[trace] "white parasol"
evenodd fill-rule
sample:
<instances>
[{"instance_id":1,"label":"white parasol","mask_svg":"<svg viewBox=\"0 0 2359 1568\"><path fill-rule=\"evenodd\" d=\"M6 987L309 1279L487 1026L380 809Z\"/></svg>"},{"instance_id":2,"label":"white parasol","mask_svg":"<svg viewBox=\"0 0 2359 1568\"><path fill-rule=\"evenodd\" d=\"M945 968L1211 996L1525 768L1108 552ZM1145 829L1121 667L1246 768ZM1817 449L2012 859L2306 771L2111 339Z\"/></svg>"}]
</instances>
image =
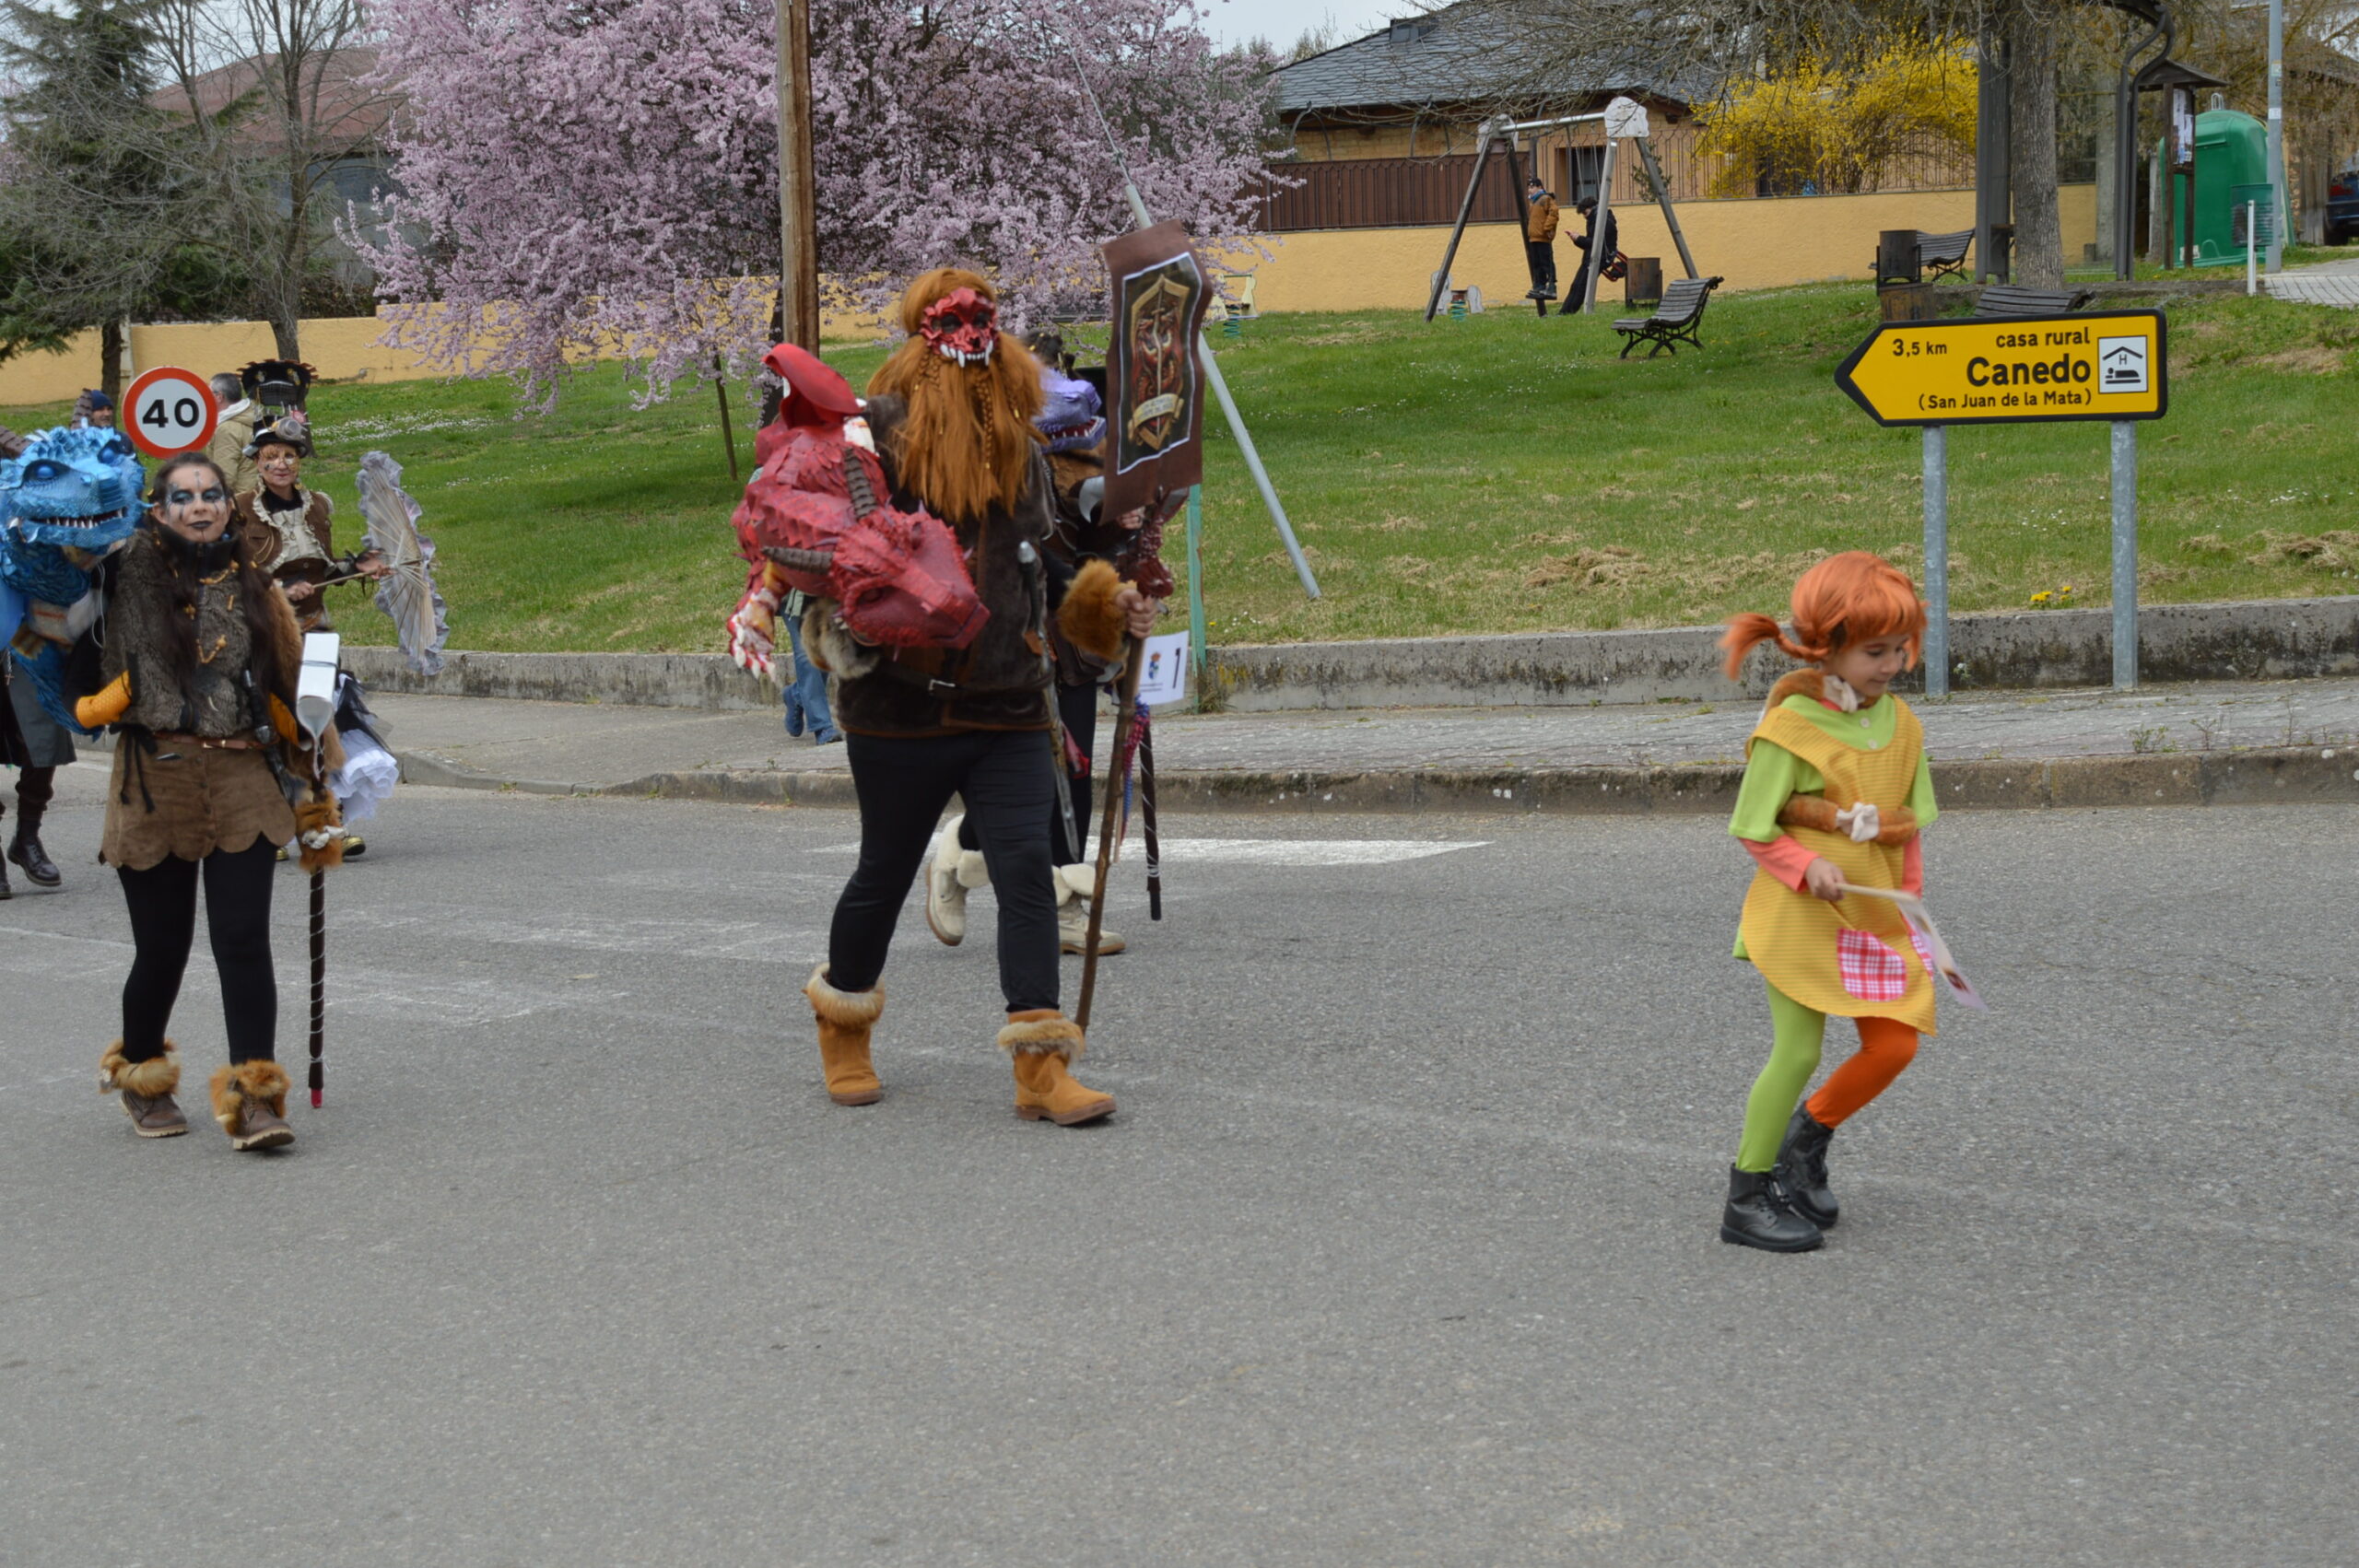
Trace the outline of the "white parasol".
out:
<instances>
[{"instance_id":1,"label":"white parasol","mask_svg":"<svg viewBox=\"0 0 2359 1568\"><path fill-rule=\"evenodd\" d=\"M417 527L422 509L401 485L401 466L383 451L370 451L361 459L358 485L368 547L381 556L389 569L380 582L373 603L393 623L402 652L417 673L431 676L440 671L448 634L447 607L434 582L435 545Z\"/></svg>"}]
</instances>

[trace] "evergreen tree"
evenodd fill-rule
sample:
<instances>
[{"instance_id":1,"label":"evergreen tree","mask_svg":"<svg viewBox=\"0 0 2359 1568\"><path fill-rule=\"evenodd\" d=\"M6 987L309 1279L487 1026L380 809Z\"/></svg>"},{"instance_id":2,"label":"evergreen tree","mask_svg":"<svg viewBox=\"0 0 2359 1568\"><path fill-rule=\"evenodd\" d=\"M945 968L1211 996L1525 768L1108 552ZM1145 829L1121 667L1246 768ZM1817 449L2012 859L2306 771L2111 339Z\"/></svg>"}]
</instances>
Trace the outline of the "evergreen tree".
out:
<instances>
[{"instance_id":1,"label":"evergreen tree","mask_svg":"<svg viewBox=\"0 0 2359 1568\"><path fill-rule=\"evenodd\" d=\"M6 0L8 37L0 42L0 358L29 349L61 347L73 333L95 327L101 332L104 388L119 401L123 328L132 319L213 314L241 301L245 289L239 267L213 233L204 195L172 155L177 125L152 104L158 37L152 0L80 0L69 10L54 13L20 0Z\"/></svg>"}]
</instances>

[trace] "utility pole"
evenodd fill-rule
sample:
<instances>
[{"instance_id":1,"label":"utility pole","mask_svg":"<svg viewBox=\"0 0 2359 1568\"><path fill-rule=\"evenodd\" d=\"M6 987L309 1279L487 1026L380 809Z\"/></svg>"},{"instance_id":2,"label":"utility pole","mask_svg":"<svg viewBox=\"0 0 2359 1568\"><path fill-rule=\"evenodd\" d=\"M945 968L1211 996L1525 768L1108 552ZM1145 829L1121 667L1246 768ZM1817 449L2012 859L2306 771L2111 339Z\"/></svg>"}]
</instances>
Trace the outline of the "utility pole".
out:
<instances>
[{"instance_id":1,"label":"utility pole","mask_svg":"<svg viewBox=\"0 0 2359 1568\"><path fill-rule=\"evenodd\" d=\"M2291 217L2284 169L2283 122L2283 0L2270 0L2268 15L2266 158L2271 190L2273 210L2267 247L2266 268L2272 274L2283 270L2283 236Z\"/></svg>"},{"instance_id":2,"label":"utility pole","mask_svg":"<svg viewBox=\"0 0 2359 1568\"><path fill-rule=\"evenodd\" d=\"M777 0L778 109L781 254L780 298L783 340L816 353L819 347L820 317L817 274L816 203L810 110L809 0Z\"/></svg>"}]
</instances>

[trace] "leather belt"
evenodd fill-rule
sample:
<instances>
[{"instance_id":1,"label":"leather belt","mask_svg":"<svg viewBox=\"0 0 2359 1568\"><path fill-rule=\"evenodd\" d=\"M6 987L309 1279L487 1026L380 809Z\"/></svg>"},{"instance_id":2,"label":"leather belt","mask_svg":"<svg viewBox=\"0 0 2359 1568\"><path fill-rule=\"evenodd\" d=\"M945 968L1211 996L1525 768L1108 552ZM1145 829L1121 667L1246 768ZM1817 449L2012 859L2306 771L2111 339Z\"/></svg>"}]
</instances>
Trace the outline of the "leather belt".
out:
<instances>
[{"instance_id":1,"label":"leather belt","mask_svg":"<svg viewBox=\"0 0 2359 1568\"><path fill-rule=\"evenodd\" d=\"M153 738L159 747L169 746L205 750L248 751L260 749L258 743L248 737L212 738L182 733L155 732Z\"/></svg>"}]
</instances>

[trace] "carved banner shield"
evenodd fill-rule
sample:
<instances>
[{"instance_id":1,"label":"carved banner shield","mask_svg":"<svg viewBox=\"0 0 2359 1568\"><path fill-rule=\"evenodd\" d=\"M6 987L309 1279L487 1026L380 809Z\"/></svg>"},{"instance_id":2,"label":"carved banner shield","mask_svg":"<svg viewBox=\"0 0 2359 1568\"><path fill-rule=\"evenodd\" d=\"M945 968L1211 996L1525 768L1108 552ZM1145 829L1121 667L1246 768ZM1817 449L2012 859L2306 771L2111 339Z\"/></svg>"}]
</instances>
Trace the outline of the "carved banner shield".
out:
<instances>
[{"instance_id":1,"label":"carved banner shield","mask_svg":"<svg viewBox=\"0 0 2359 1568\"><path fill-rule=\"evenodd\" d=\"M1121 237L1102 248L1109 268L1113 329L1108 378L1112 429L1106 506L1118 514L1176 495L1202 479L1202 370L1197 358L1198 337L1209 294L1203 269L1180 225L1168 223Z\"/></svg>"}]
</instances>

